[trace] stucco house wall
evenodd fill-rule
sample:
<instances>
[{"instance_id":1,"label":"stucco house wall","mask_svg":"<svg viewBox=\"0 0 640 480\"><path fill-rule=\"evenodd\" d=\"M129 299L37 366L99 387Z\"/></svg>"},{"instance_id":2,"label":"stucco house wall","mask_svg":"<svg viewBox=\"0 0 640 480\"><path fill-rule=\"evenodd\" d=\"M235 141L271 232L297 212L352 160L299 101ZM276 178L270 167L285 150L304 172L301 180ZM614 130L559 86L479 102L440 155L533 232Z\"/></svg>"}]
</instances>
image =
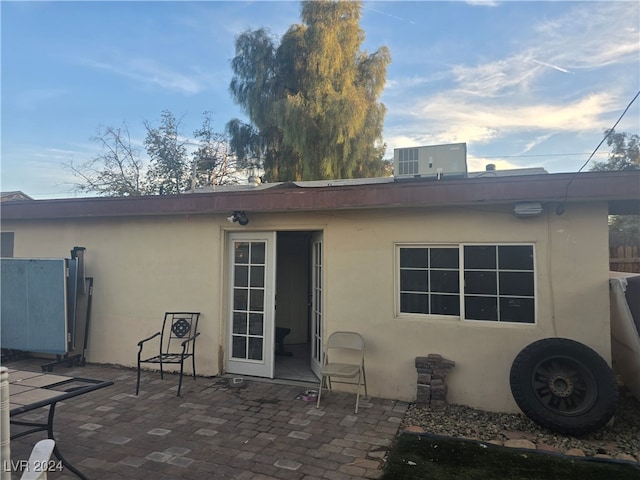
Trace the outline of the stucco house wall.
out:
<instances>
[{"instance_id":1,"label":"stucco house wall","mask_svg":"<svg viewBox=\"0 0 640 480\"><path fill-rule=\"evenodd\" d=\"M230 231L322 231L324 243L324 338L337 329L360 331L367 344L366 363L369 392L372 396L413 401L416 393L415 357L436 352L457 363L448 378L448 401L496 411L518 411L510 392L508 378L511 361L525 345L542 337L562 336L587 344L610 362L607 227L607 202L585 202L568 207L562 216L548 209L538 217L524 219L513 216L513 206L441 207L395 208L251 214L250 226L229 225L225 215L216 214L143 216L45 220L3 220L2 231L15 231L15 257L66 257L73 245L86 246L86 273L95 279L87 361L135 366L137 341L158 330L163 311L184 309L202 312L197 345L198 374L216 375L224 372L227 306L225 237ZM536 324L529 325L396 315L397 245L479 243L533 243L535 252Z\"/></svg>"}]
</instances>

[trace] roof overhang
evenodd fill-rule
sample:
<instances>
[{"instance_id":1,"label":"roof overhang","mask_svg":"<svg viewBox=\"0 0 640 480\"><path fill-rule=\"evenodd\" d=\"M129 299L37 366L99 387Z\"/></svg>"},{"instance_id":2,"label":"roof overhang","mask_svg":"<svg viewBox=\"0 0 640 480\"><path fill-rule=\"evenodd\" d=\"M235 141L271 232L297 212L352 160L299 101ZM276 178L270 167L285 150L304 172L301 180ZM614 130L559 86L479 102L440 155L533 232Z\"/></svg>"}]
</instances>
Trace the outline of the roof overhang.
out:
<instances>
[{"instance_id":1,"label":"roof overhang","mask_svg":"<svg viewBox=\"0 0 640 480\"><path fill-rule=\"evenodd\" d=\"M531 202L566 204L576 202L608 202L610 214L640 214L640 171L621 171L617 172L594 172L455 179L419 179L407 181L342 186L300 187L293 184L281 184L273 187L254 190L183 194L177 195L129 197L97 197L7 202L2 205L1 215L3 220L70 218L226 213L239 210L250 212L279 212L321 210L426 207L469 206Z\"/></svg>"}]
</instances>

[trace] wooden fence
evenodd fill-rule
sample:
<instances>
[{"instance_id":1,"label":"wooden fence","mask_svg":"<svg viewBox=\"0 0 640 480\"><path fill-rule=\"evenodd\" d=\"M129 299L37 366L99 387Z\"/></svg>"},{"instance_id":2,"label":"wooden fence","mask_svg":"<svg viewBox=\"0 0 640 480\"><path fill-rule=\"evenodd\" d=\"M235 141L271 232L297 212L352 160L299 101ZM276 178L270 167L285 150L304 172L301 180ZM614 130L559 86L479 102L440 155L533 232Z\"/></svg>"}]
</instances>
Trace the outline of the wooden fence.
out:
<instances>
[{"instance_id":1,"label":"wooden fence","mask_svg":"<svg viewBox=\"0 0 640 480\"><path fill-rule=\"evenodd\" d=\"M626 246L610 247L610 270L623 272L640 273L640 246L636 245L632 246Z\"/></svg>"}]
</instances>

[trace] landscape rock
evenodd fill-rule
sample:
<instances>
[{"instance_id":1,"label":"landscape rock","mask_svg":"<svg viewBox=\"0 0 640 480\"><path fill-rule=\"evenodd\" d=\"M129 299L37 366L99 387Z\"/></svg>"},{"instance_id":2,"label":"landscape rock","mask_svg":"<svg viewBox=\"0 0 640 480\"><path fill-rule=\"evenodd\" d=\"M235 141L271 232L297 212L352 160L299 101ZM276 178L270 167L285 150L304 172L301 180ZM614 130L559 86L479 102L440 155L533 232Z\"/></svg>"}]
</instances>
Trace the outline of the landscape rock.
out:
<instances>
[{"instance_id":1,"label":"landscape rock","mask_svg":"<svg viewBox=\"0 0 640 480\"><path fill-rule=\"evenodd\" d=\"M517 448L536 450L536 445L532 442L528 440L524 439L511 439L504 442L504 447Z\"/></svg>"}]
</instances>

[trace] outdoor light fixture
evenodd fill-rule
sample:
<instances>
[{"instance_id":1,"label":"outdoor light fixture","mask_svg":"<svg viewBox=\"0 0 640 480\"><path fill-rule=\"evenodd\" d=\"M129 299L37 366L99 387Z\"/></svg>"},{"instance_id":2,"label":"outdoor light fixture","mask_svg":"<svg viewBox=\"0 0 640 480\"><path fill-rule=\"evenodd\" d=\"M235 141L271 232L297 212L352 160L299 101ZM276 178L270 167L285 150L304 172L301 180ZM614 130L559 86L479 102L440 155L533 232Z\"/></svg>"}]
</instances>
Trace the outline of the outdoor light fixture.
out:
<instances>
[{"instance_id":1,"label":"outdoor light fixture","mask_svg":"<svg viewBox=\"0 0 640 480\"><path fill-rule=\"evenodd\" d=\"M238 223L242 226L246 226L249 222L249 220L245 212L243 211L234 211L231 216L230 216L226 219L231 223Z\"/></svg>"},{"instance_id":2,"label":"outdoor light fixture","mask_svg":"<svg viewBox=\"0 0 640 480\"><path fill-rule=\"evenodd\" d=\"M515 204L514 211L514 215L517 217L532 217L537 216L541 214L543 210L542 206L540 202L524 202Z\"/></svg>"}]
</instances>

